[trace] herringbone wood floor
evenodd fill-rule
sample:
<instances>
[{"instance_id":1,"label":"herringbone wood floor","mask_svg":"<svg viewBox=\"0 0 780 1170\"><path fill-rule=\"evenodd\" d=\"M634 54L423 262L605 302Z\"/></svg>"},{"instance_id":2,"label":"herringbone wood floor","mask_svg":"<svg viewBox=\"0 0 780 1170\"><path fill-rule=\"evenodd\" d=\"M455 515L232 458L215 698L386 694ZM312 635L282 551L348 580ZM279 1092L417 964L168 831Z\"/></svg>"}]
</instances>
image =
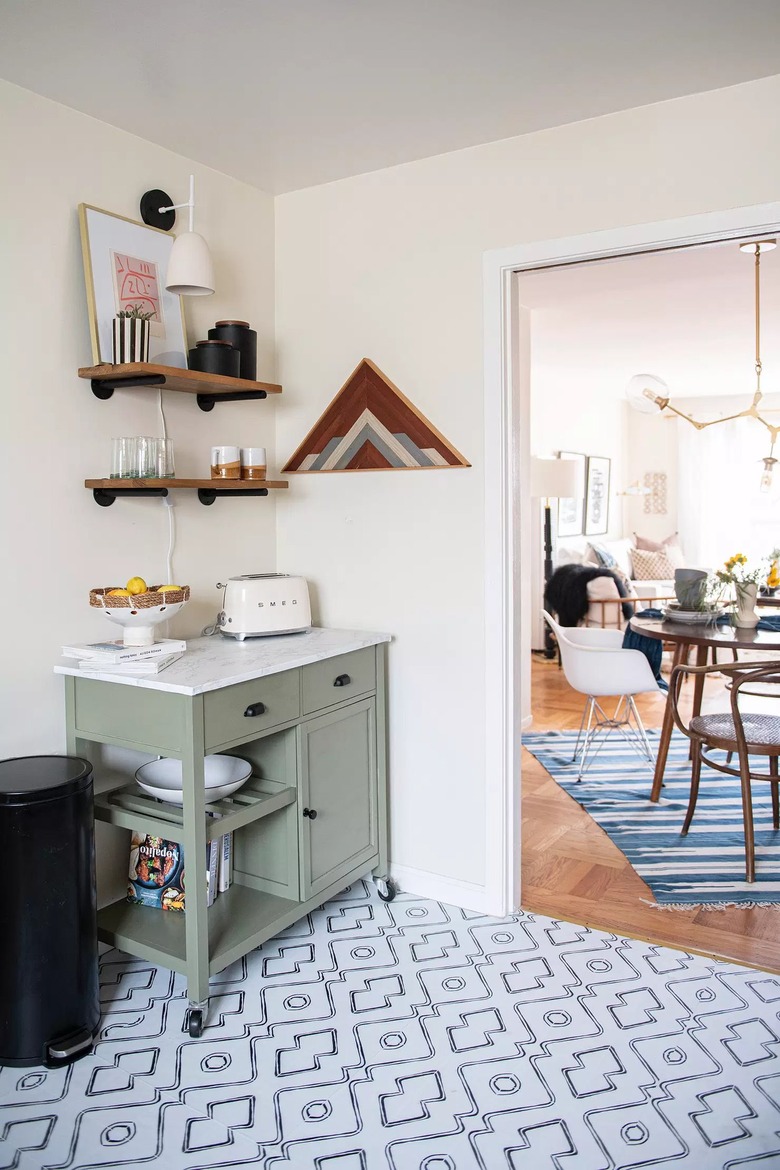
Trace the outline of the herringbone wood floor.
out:
<instances>
[{"instance_id":1,"label":"herringbone wood floor","mask_svg":"<svg viewBox=\"0 0 780 1170\"><path fill-rule=\"evenodd\" d=\"M662 910L651 907L652 893L607 835L569 795L562 790L528 751L523 753L522 789L522 908L546 915L679 948L780 972L780 907L714 909ZM570 689L556 663L534 655L532 670L532 730L578 729L585 699ZM662 694L639 697L638 704L647 727L660 727L665 699ZM722 706L723 684L714 679L705 695L704 707Z\"/></svg>"}]
</instances>

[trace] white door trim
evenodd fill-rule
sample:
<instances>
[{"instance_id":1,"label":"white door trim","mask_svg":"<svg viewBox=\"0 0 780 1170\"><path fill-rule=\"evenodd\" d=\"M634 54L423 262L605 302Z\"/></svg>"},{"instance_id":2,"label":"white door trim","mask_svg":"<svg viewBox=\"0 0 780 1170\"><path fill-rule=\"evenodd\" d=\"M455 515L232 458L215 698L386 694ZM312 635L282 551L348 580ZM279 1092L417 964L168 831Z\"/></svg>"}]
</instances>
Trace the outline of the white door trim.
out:
<instances>
[{"instance_id":1,"label":"white door trim","mask_svg":"<svg viewBox=\"0 0 780 1170\"><path fill-rule=\"evenodd\" d=\"M780 234L780 202L525 244L486 253L483 260L485 479L485 711L486 843L485 912L500 916L511 912L518 905L520 861L520 748L519 737L523 665L530 657L530 641L520 622L521 604L529 578L524 550L529 514L527 505L529 400L523 370L528 364L528 349L521 336L520 304L514 273L523 270L676 247L696 245L749 235Z\"/></svg>"}]
</instances>

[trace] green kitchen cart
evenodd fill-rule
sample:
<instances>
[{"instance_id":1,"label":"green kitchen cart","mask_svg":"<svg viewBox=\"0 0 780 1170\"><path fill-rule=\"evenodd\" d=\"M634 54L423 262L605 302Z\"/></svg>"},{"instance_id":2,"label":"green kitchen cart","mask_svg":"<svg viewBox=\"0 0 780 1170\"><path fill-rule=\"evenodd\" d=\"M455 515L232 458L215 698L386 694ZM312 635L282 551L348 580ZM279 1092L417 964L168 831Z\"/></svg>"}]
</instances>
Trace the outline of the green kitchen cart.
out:
<instances>
[{"instance_id":1,"label":"green kitchen cart","mask_svg":"<svg viewBox=\"0 0 780 1170\"><path fill-rule=\"evenodd\" d=\"M132 677L84 672L66 659L54 669L65 676L68 753L88 758L96 743L182 760L184 801L181 807L146 796L134 780L133 769L102 778L96 763L95 817L112 825L182 843L187 877L185 913L161 910L119 899L98 911L98 935L103 942L186 975L189 1001L189 1035L201 1036L208 1007L209 978L315 908L354 881L373 872L382 898L394 898L396 886L388 876L386 661L387 635L315 628L305 633L237 642L216 636L189 641L186 655L158 675ZM251 761L251 778L230 797L205 805L204 755L227 752ZM233 832L233 883L208 907L205 860L208 840Z\"/></svg>"}]
</instances>

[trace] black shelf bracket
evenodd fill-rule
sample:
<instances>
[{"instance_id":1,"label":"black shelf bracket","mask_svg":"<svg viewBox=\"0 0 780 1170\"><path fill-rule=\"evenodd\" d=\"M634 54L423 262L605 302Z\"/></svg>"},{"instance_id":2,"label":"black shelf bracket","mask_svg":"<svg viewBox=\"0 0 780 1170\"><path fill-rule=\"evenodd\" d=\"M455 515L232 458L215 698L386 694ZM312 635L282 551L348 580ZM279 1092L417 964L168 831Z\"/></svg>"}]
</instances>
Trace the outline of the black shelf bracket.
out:
<instances>
[{"instance_id":1,"label":"black shelf bracket","mask_svg":"<svg viewBox=\"0 0 780 1170\"><path fill-rule=\"evenodd\" d=\"M110 507L118 497L147 496L156 496L163 497L168 495L168 488L115 488L99 488L93 489L93 497L96 503L102 507Z\"/></svg>"},{"instance_id":2,"label":"black shelf bracket","mask_svg":"<svg viewBox=\"0 0 780 1170\"><path fill-rule=\"evenodd\" d=\"M201 503L206 506L212 505L218 496L231 496L235 497L256 496L268 496L268 488L243 489L199 488L198 491L198 497Z\"/></svg>"},{"instance_id":3,"label":"black shelf bracket","mask_svg":"<svg viewBox=\"0 0 780 1170\"><path fill-rule=\"evenodd\" d=\"M134 378L128 378L116 379L109 376L105 378L91 378L91 388L94 395L101 400L107 400L111 398L115 389L125 387L156 386L165 386L165 375L151 374L149 375L140 375Z\"/></svg>"},{"instance_id":4,"label":"black shelf bracket","mask_svg":"<svg viewBox=\"0 0 780 1170\"><path fill-rule=\"evenodd\" d=\"M214 407L217 402L250 401L264 399L268 396L266 390L259 390L255 391L239 391L216 395L205 393L197 393L197 402L200 409L205 412L210 412Z\"/></svg>"}]
</instances>

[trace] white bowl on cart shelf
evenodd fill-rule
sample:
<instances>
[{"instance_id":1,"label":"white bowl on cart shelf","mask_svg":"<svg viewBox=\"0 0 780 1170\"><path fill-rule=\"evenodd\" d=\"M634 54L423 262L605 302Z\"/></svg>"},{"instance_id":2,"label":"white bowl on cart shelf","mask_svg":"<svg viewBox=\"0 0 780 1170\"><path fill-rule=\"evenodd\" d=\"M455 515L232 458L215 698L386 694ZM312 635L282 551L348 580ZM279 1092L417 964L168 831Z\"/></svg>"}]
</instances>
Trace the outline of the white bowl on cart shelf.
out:
<instances>
[{"instance_id":1,"label":"white bowl on cart shelf","mask_svg":"<svg viewBox=\"0 0 780 1170\"><path fill-rule=\"evenodd\" d=\"M229 755L215 754L204 757L205 785L206 805L233 794L247 781L253 768L249 761ZM140 787L150 796L177 805L183 805L182 780L182 761L166 757L143 764L136 772L135 777Z\"/></svg>"}]
</instances>

